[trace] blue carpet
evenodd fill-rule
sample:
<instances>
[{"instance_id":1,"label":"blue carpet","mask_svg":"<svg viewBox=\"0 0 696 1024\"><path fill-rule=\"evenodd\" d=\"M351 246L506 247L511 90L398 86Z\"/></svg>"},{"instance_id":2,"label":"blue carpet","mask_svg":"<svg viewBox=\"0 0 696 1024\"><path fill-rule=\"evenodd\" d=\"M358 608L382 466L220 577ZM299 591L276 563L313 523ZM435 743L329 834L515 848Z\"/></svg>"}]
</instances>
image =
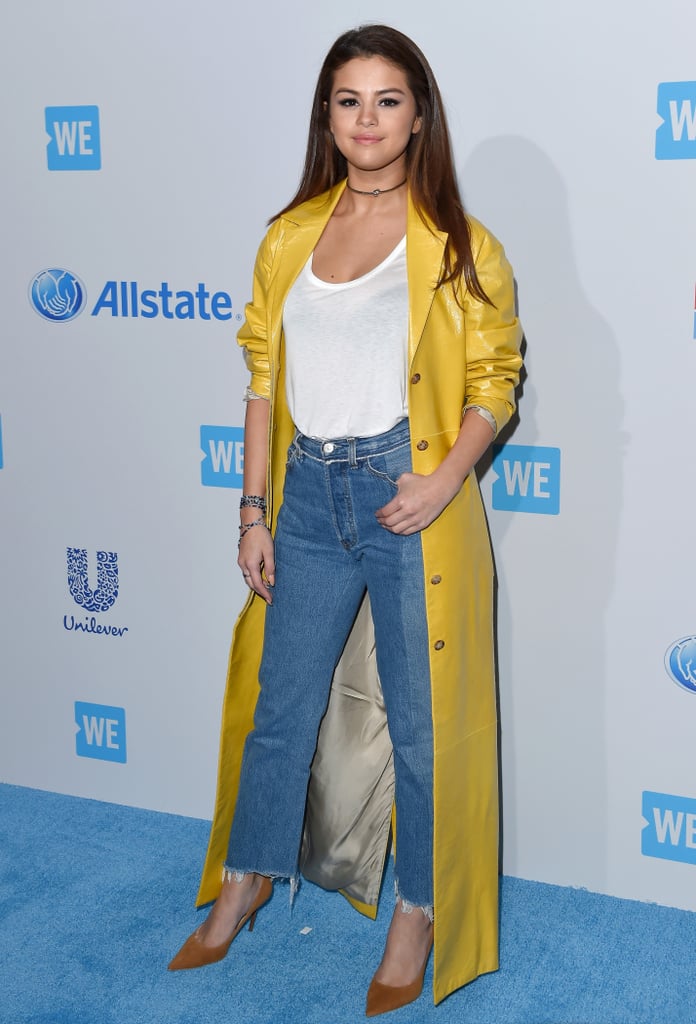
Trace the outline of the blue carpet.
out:
<instances>
[{"instance_id":1,"label":"blue carpet","mask_svg":"<svg viewBox=\"0 0 696 1024\"><path fill-rule=\"evenodd\" d=\"M261 910L255 931L241 933L225 961L199 971L167 973L166 963L202 917L192 906L208 832L207 822L0 784L0 1021L4 1024L328 1024L349 1024L363 1020L364 994L380 955L391 912L388 881L384 908L374 924L357 915L341 897L304 883L290 913L285 886L277 886L271 903ZM696 914L506 877L502 885L501 970L462 989L436 1008L432 1004L429 968L421 1000L382 1019L397 1024L687 1024L696 1021Z\"/></svg>"}]
</instances>

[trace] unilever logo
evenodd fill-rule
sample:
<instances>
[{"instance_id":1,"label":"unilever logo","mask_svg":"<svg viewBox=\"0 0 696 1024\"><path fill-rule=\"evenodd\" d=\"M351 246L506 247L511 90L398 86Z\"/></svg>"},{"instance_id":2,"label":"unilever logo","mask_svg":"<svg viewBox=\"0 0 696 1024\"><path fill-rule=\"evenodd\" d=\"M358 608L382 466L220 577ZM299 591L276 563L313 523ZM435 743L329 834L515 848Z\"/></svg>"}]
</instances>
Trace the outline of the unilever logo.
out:
<instances>
[{"instance_id":1,"label":"unilever logo","mask_svg":"<svg viewBox=\"0 0 696 1024\"><path fill-rule=\"evenodd\" d=\"M696 636L688 636L677 641L670 646L665 655L665 667L671 679L683 688L692 693L696 693Z\"/></svg>"},{"instance_id":2,"label":"unilever logo","mask_svg":"<svg viewBox=\"0 0 696 1024\"><path fill-rule=\"evenodd\" d=\"M69 548L67 550L67 573L70 592L76 603L88 611L106 611L113 606L118 596L118 567L117 554L113 552L97 551L97 585L95 591L90 588L88 580L88 561L86 549Z\"/></svg>"},{"instance_id":3,"label":"unilever logo","mask_svg":"<svg viewBox=\"0 0 696 1024\"><path fill-rule=\"evenodd\" d=\"M97 572L96 587L92 589L89 579L88 550L67 547L67 575L69 591L76 604L86 612L101 613L110 610L117 600L119 589L118 555L114 552L97 551ZM63 618L64 628L69 631L118 636L122 636L129 628L100 624L94 615L85 617L81 622L72 615Z\"/></svg>"},{"instance_id":4,"label":"unilever logo","mask_svg":"<svg viewBox=\"0 0 696 1024\"><path fill-rule=\"evenodd\" d=\"M64 268L51 268L39 272L32 281L30 287L30 300L35 311L45 319L55 323L66 322L75 318L82 311L86 298L86 289L78 277Z\"/></svg>"}]
</instances>

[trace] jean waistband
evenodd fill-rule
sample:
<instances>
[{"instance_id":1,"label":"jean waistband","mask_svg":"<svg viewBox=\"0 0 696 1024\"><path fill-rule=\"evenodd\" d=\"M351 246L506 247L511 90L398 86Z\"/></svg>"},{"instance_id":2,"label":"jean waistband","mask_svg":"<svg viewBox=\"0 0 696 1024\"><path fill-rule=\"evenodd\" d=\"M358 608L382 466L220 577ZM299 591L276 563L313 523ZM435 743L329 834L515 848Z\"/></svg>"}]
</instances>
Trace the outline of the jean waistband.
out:
<instances>
[{"instance_id":1,"label":"jean waistband","mask_svg":"<svg viewBox=\"0 0 696 1024\"><path fill-rule=\"evenodd\" d=\"M324 462L345 461L353 463L357 459L383 454L410 441L409 421L405 418L388 431L380 434L366 437L352 437L325 439L309 437L297 432L293 443L301 452L310 457Z\"/></svg>"}]
</instances>

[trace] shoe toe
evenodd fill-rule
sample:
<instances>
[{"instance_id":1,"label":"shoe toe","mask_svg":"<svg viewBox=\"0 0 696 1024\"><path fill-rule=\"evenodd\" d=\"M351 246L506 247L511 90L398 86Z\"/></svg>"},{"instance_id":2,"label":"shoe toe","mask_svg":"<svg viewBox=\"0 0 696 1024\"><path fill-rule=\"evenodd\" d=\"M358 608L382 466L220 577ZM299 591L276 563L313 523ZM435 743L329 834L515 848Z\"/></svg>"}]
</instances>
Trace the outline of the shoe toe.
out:
<instances>
[{"instance_id":1,"label":"shoe toe","mask_svg":"<svg viewBox=\"0 0 696 1024\"><path fill-rule=\"evenodd\" d=\"M385 985L373 980L368 990L365 1015L369 1017L380 1015L402 1007L416 1000L422 992L423 980L420 978L408 985L395 987Z\"/></svg>"}]
</instances>

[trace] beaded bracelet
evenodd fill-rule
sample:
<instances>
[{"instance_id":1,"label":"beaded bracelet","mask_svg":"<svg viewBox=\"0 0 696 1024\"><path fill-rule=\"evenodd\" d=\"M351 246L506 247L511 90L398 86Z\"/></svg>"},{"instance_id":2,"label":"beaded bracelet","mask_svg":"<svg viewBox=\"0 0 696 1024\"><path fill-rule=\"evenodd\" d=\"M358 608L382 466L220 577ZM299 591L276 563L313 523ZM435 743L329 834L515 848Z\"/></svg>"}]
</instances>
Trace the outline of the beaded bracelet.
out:
<instances>
[{"instance_id":1,"label":"beaded bracelet","mask_svg":"<svg viewBox=\"0 0 696 1024\"><path fill-rule=\"evenodd\" d=\"M241 543L241 538L253 527L259 525L266 526L265 519L261 517L249 523L240 525L239 529L240 533L238 547Z\"/></svg>"},{"instance_id":2,"label":"beaded bracelet","mask_svg":"<svg viewBox=\"0 0 696 1024\"><path fill-rule=\"evenodd\" d=\"M240 509L251 507L261 509L265 514L266 508L266 501L265 497L257 495L242 495L240 499Z\"/></svg>"}]
</instances>

